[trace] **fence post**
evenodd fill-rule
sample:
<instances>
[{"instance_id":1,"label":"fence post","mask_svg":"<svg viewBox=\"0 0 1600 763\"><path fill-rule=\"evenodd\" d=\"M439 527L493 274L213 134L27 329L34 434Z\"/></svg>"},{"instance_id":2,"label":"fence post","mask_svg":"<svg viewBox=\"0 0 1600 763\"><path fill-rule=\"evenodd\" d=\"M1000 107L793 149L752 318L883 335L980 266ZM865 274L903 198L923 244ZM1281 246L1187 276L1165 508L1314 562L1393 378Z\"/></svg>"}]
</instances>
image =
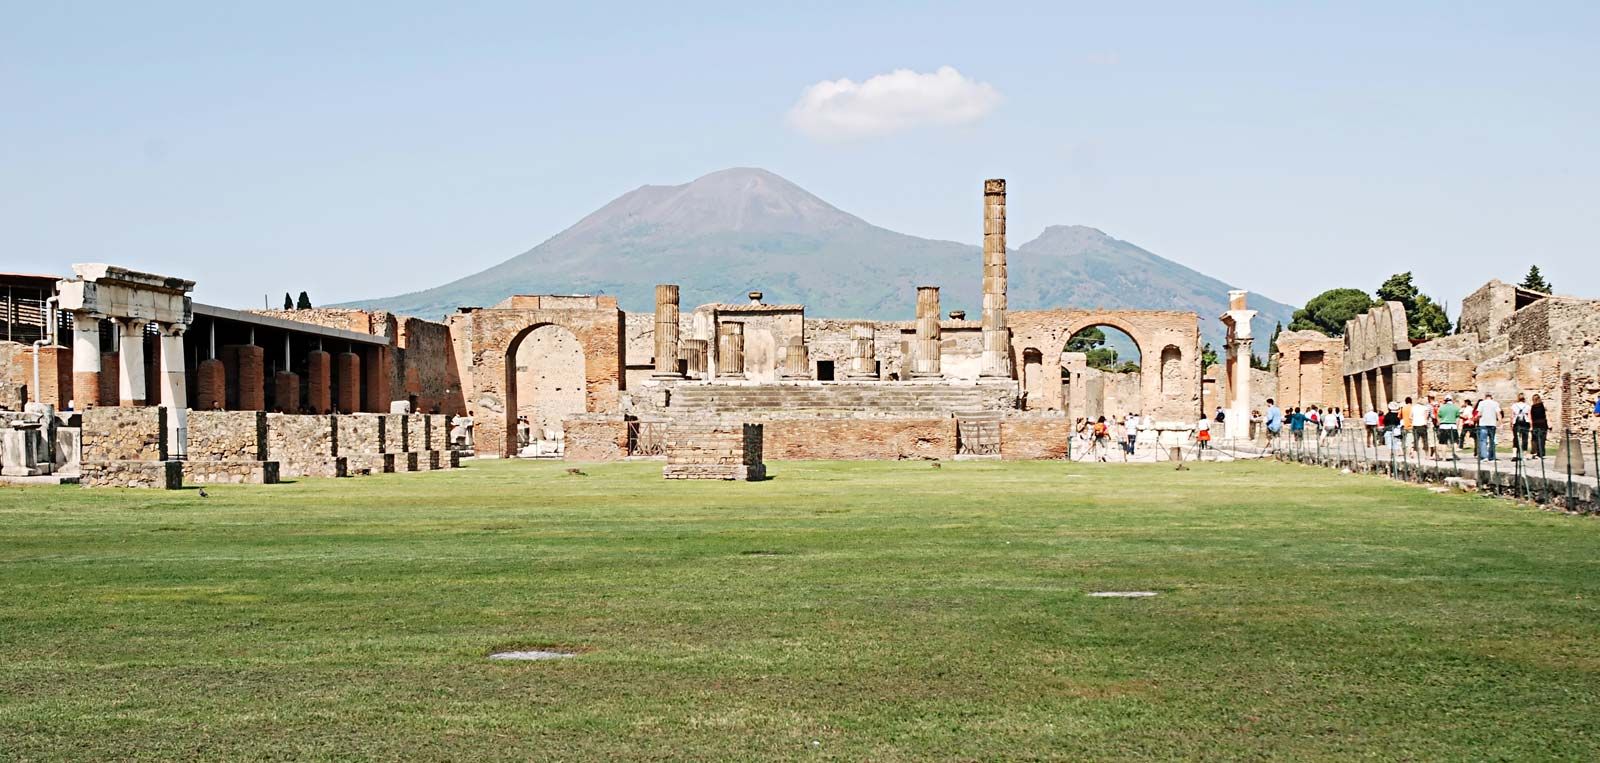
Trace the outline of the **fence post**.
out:
<instances>
[{"instance_id":1,"label":"fence post","mask_svg":"<svg viewBox=\"0 0 1600 763\"><path fill-rule=\"evenodd\" d=\"M1565 494L1566 504L1565 508L1571 511L1573 502L1572 465L1571 439L1572 435L1571 430L1564 430L1564 439L1563 443L1566 454L1566 485Z\"/></svg>"}]
</instances>

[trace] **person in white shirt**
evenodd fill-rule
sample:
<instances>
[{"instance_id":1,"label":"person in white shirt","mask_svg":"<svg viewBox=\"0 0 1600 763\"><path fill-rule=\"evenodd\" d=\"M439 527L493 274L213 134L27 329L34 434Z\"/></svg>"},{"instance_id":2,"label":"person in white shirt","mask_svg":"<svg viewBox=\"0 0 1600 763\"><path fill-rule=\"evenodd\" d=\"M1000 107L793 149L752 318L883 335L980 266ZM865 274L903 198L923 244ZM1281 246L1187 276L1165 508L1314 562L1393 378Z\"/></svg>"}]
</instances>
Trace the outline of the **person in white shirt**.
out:
<instances>
[{"instance_id":1,"label":"person in white shirt","mask_svg":"<svg viewBox=\"0 0 1600 763\"><path fill-rule=\"evenodd\" d=\"M1363 415L1363 422L1366 432L1366 439L1368 447L1376 447L1378 443L1378 430L1381 423L1381 416L1377 410L1371 409Z\"/></svg>"},{"instance_id":2,"label":"person in white shirt","mask_svg":"<svg viewBox=\"0 0 1600 763\"><path fill-rule=\"evenodd\" d=\"M1524 393L1519 393L1516 400L1511 406L1511 413L1514 447L1516 454L1515 458L1520 460L1521 454L1529 450L1531 430L1531 410Z\"/></svg>"},{"instance_id":3,"label":"person in white shirt","mask_svg":"<svg viewBox=\"0 0 1600 763\"><path fill-rule=\"evenodd\" d=\"M1412 404L1410 415L1414 448L1419 460L1423 455L1425 450L1432 453L1431 442L1433 411L1431 405L1420 401Z\"/></svg>"},{"instance_id":4,"label":"person in white shirt","mask_svg":"<svg viewBox=\"0 0 1600 763\"><path fill-rule=\"evenodd\" d=\"M1134 455L1139 427L1139 418L1136 413L1130 412L1126 414L1124 422L1125 434L1125 443L1124 448L1126 455Z\"/></svg>"},{"instance_id":5,"label":"person in white shirt","mask_svg":"<svg viewBox=\"0 0 1600 763\"><path fill-rule=\"evenodd\" d=\"M1478 459L1496 461L1496 447L1497 431L1502 411L1500 404L1487 392L1476 406L1478 454Z\"/></svg>"}]
</instances>

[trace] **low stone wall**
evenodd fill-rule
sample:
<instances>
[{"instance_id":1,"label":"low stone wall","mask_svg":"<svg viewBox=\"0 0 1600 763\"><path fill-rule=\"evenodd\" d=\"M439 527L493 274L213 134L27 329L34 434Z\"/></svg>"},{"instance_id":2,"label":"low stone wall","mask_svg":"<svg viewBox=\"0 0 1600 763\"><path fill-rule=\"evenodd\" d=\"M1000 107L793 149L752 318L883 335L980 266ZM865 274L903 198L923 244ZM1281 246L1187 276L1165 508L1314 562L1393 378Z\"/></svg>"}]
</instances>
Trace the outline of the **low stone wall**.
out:
<instances>
[{"instance_id":1,"label":"low stone wall","mask_svg":"<svg viewBox=\"0 0 1600 763\"><path fill-rule=\"evenodd\" d=\"M928 418L924 419L847 419L763 420L764 456L779 460L880 460L952 458L956 452L956 420L952 418Z\"/></svg>"},{"instance_id":2,"label":"low stone wall","mask_svg":"<svg viewBox=\"0 0 1600 763\"><path fill-rule=\"evenodd\" d=\"M342 477L347 475L347 461L337 455L337 424L335 415L267 414L267 459L278 463L280 477Z\"/></svg>"},{"instance_id":3,"label":"low stone wall","mask_svg":"<svg viewBox=\"0 0 1600 763\"><path fill-rule=\"evenodd\" d=\"M386 452L388 414L343 414L334 416L337 423L337 454L346 456L381 453Z\"/></svg>"},{"instance_id":4,"label":"low stone wall","mask_svg":"<svg viewBox=\"0 0 1600 763\"><path fill-rule=\"evenodd\" d=\"M666 439L667 462L662 475L668 479L709 479L758 481L766 478L763 460L763 426L759 424L708 421L704 422L674 422L669 428Z\"/></svg>"},{"instance_id":5,"label":"low stone wall","mask_svg":"<svg viewBox=\"0 0 1600 763\"><path fill-rule=\"evenodd\" d=\"M1071 432L1070 422L1064 417L1050 417L1003 419L1000 423L1000 451L1002 460L1040 460L1063 459L1068 457Z\"/></svg>"},{"instance_id":6,"label":"low stone wall","mask_svg":"<svg viewBox=\"0 0 1600 763\"><path fill-rule=\"evenodd\" d=\"M266 461L267 448L267 413L259 411L191 411L188 415L188 445L187 456L190 461Z\"/></svg>"},{"instance_id":7,"label":"low stone wall","mask_svg":"<svg viewBox=\"0 0 1600 763\"><path fill-rule=\"evenodd\" d=\"M182 462L182 479L189 484L275 484L279 482L280 473L279 464L273 461L251 460L238 460L232 461L208 460Z\"/></svg>"},{"instance_id":8,"label":"low stone wall","mask_svg":"<svg viewBox=\"0 0 1600 763\"><path fill-rule=\"evenodd\" d=\"M83 458L84 462L131 461L165 461L169 459L168 434L166 424L166 409L159 407L94 407L83 412Z\"/></svg>"},{"instance_id":9,"label":"low stone wall","mask_svg":"<svg viewBox=\"0 0 1600 763\"><path fill-rule=\"evenodd\" d=\"M626 421L620 416L591 414L564 419L562 423L565 439L564 459L569 461L588 462L601 462L618 460L627 456L628 434Z\"/></svg>"},{"instance_id":10,"label":"low stone wall","mask_svg":"<svg viewBox=\"0 0 1600 763\"><path fill-rule=\"evenodd\" d=\"M80 484L89 487L116 487L158 489L178 489L182 486L183 464L178 461L157 461L114 460L110 461L84 461L81 472Z\"/></svg>"}]
</instances>

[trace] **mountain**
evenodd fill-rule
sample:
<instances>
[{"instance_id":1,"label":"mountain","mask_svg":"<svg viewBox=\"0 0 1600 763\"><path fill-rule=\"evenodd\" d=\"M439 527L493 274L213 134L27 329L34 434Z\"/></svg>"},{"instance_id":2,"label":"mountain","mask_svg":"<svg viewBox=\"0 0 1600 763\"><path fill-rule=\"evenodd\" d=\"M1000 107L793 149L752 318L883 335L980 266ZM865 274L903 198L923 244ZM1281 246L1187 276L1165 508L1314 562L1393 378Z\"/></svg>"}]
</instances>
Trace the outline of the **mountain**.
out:
<instances>
[{"instance_id":1,"label":"mountain","mask_svg":"<svg viewBox=\"0 0 1600 763\"><path fill-rule=\"evenodd\" d=\"M423 291L343 305L438 317L464 305L489 306L514 293L592 293L616 295L624 310L652 311L654 284L680 283L683 310L711 302L743 302L746 291L761 290L770 303L805 303L810 317L911 318L918 284L942 285L942 307L979 314L982 256L978 246L919 238L881 228L840 210L783 178L761 169L737 168L716 172L679 186L644 186L621 196L540 245L487 270ZM1084 226L1052 226L1010 254L1010 306L1015 309L1069 306L1193 310L1200 314L1206 339L1220 346L1222 328L1215 318L1226 309L1227 284ZM1292 308L1252 294L1252 308L1262 311L1255 328L1265 338L1276 321L1289 322ZM973 228L981 225L975 202Z\"/></svg>"}]
</instances>

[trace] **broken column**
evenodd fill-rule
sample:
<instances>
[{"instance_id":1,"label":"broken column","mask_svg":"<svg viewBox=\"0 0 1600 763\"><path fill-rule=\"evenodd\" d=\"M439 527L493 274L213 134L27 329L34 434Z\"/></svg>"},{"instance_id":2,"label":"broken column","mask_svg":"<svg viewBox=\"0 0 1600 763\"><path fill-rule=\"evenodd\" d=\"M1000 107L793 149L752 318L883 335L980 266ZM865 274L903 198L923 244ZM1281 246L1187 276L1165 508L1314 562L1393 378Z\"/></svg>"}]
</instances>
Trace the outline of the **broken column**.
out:
<instances>
[{"instance_id":1,"label":"broken column","mask_svg":"<svg viewBox=\"0 0 1600 763\"><path fill-rule=\"evenodd\" d=\"M845 375L847 379L876 380L878 375L875 353L874 328L870 323L859 322L851 325L851 351Z\"/></svg>"},{"instance_id":2,"label":"broken column","mask_svg":"<svg viewBox=\"0 0 1600 763\"><path fill-rule=\"evenodd\" d=\"M320 414L330 413L332 408L331 389L331 375L332 359L329 353L316 349L308 354L307 365L307 391L308 405L313 413Z\"/></svg>"},{"instance_id":3,"label":"broken column","mask_svg":"<svg viewBox=\"0 0 1600 763\"><path fill-rule=\"evenodd\" d=\"M786 341L782 377L789 379L811 379L809 359L806 345L803 337L799 335L793 335Z\"/></svg>"},{"instance_id":4,"label":"broken column","mask_svg":"<svg viewBox=\"0 0 1600 763\"><path fill-rule=\"evenodd\" d=\"M253 344L237 346L237 409L249 411L265 410L265 357L263 348Z\"/></svg>"},{"instance_id":5,"label":"broken column","mask_svg":"<svg viewBox=\"0 0 1600 763\"><path fill-rule=\"evenodd\" d=\"M912 362L911 377L927 379L941 377L941 340L939 286L918 286L917 291L915 333Z\"/></svg>"},{"instance_id":6,"label":"broken column","mask_svg":"<svg viewBox=\"0 0 1600 763\"><path fill-rule=\"evenodd\" d=\"M737 379L744 379L744 324L736 322L719 323L719 337L720 341L717 362L717 375L722 378Z\"/></svg>"},{"instance_id":7,"label":"broken column","mask_svg":"<svg viewBox=\"0 0 1600 763\"><path fill-rule=\"evenodd\" d=\"M1252 333L1251 322L1257 311L1247 309L1247 292L1242 290L1229 291L1229 309L1221 318L1227 329L1225 348L1228 397L1226 401L1226 437L1233 440L1246 440L1250 438L1251 400L1251 385Z\"/></svg>"},{"instance_id":8,"label":"broken column","mask_svg":"<svg viewBox=\"0 0 1600 763\"><path fill-rule=\"evenodd\" d=\"M75 409L80 410L100 404L101 367L100 336L100 316L86 311L73 312L73 374L72 397Z\"/></svg>"},{"instance_id":9,"label":"broken column","mask_svg":"<svg viewBox=\"0 0 1600 763\"><path fill-rule=\"evenodd\" d=\"M655 352L654 356L655 366L654 377L661 379L677 379L683 376L678 370L680 319L679 296L679 286L674 284L662 284L656 286L655 293L656 300L654 334Z\"/></svg>"},{"instance_id":10,"label":"broken column","mask_svg":"<svg viewBox=\"0 0 1600 763\"><path fill-rule=\"evenodd\" d=\"M1010 354L1010 334L1006 320L1007 298L1006 244L1005 228L1006 184L1004 179L988 179L984 185L983 290L982 295L982 350L980 372L982 378L1011 378Z\"/></svg>"},{"instance_id":11,"label":"broken column","mask_svg":"<svg viewBox=\"0 0 1600 763\"><path fill-rule=\"evenodd\" d=\"M680 356L683 360L688 378L703 379L706 371L707 340L701 339L688 339L680 341Z\"/></svg>"},{"instance_id":12,"label":"broken column","mask_svg":"<svg viewBox=\"0 0 1600 763\"><path fill-rule=\"evenodd\" d=\"M353 413L361 411L361 373L360 356L353 352L346 352L337 355L335 369L337 379L338 409L339 413Z\"/></svg>"}]
</instances>

